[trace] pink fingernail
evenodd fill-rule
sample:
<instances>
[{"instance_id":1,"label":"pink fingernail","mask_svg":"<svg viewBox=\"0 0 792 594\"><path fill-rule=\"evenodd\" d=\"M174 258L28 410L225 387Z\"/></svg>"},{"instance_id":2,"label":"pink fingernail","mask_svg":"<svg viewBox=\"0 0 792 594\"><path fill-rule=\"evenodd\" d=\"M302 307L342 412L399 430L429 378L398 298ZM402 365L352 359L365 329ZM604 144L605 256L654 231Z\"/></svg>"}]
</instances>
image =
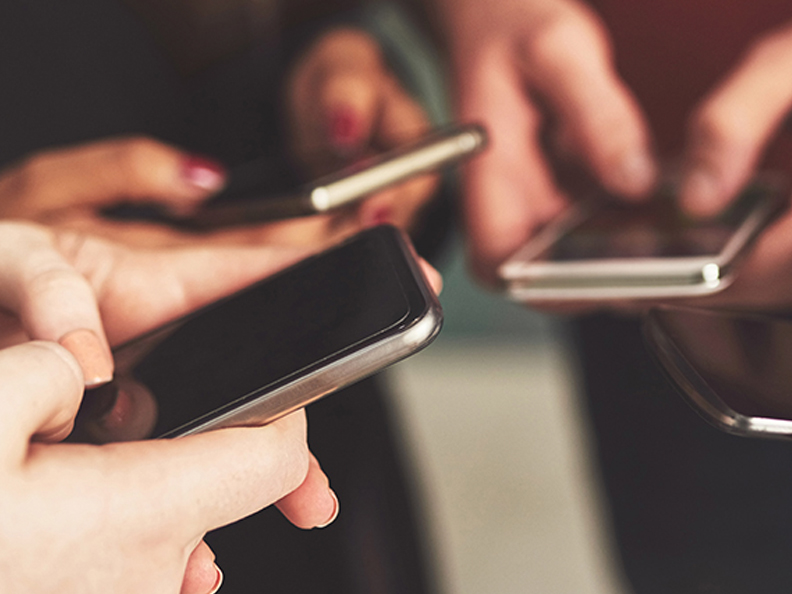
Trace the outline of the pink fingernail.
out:
<instances>
[{"instance_id":1,"label":"pink fingernail","mask_svg":"<svg viewBox=\"0 0 792 594\"><path fill-rule=\"evenodd\" d=\"M225 183L226 175L226 170L222 165L210 159L196 155L192 155L185 160L182 166L181 175L183 180L189 185L201 190L213 192L222 188Z\"/></svg>"},{"instance_id":2,"label":"pink fingernail","mask_svg":"<svg viewBox=\"0 0 792 594\"><path fill-rule=\"evenodd\" d=\"M328 129L331 143L338 149L349 149L354 147L360 143L362 139L362 124L353 108L345 107L336 108L330 115Z\"/></svg>"},{"instance_id":3,"label":"pink fingernail","mask_svg":"<svg viewBox=\"0 0 792 594\"><path fill-rule=\"evenodd\" d=\"M330 493L334 501L334 506L333 511L327 521L315 527L319 528L324 528L328 526L335 521L338 516L340 509L339 501L334 491L330 490Z\"/></svg>"},{"instance_id":4,"label":"pink fingernail","mask_svg":"<svg viewBox=\"0 0 792 594\"><path fill-rule=\"evenodd\" d=\"M68 333L59 339L58 343L72 353L80 365L83 371L85 386L90 388L112 381L114 367L111 355L97 335L93 331L86 329L79 329Z\"/></svg>"},{"instance_id":5,"label":"pink fingernail","mask_svg":"<svg viewBox=\"0 0 792 594\"><path fill-rule=\"evenodd\" d=\"M224 579L224 575L221 569L215 563L215 568L217 572L217 576L216 581L213 587L208 594L216 594L221 587Z\"/></svg>"}]
</instances>

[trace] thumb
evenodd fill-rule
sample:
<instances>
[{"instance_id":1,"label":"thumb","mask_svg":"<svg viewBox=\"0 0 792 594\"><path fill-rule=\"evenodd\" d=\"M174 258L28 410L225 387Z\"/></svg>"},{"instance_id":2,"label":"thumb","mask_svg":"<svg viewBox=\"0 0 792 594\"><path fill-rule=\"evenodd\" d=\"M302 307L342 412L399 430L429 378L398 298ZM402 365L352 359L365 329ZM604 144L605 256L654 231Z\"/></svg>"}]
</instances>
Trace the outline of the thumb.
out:
<instances>
[{"instance_id":1,"label":"thumb","mask_svg":"<svg viewBox=\"0 0 792 594\"><path fill-rule=\"evenodd\" d=\"M0 175L0 217L40 218L55 210L72 207L96 207L122 201L153 201L168 204L178 209L188 209L220 189L225 184L225 172L222 166L208 159L189 154L170 146L145 137L131 137L106 140L78 146L42 152L26 159Z\"/></svg>"}]
</instances>

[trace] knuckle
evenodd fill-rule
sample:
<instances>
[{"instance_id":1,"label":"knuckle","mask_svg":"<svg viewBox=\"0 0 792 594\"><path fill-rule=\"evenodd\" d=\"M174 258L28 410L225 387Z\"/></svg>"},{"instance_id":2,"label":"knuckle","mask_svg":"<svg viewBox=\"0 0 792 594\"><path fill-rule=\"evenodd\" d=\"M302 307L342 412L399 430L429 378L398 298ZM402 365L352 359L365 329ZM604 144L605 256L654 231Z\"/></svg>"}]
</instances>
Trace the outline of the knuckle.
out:
<instances>
[{"instance_id":1,"label":"knuckle","mask_svg":"<svg viewBox=\"0 0 792 594\"><path fill-rule=\"evenodd\" d=\"M148 137L133 137L123 141L116 152L115 158L116 166L124 177L136 180L144 180L149 178L151 174L168 154L168 149L162 144Z\"/></svg>"},{"instance_id":2,"label":"knuckle","mask_svg":"<svg viewBox=\"0 0 792 594\"><path fill-rule=\"evenodd\" d=\"M594 15L585 10L560 10L547 15L536 23L531 34L523 40L523 49L529 64L541 69L557 67L559 63L586 59L599 54L606 56L610 53L609 43L602 27L597 25L598 21ZM585 46L588 51L583 55L578 49Z\"/></svg>"},{"instance_id":3,"label":"knuckle","mask_svg":"<svg viewBox=\"0 0 792 594\"><path fill-rule=\"evenodd\" d=\"M750 142L754 134L752 121L738 108L724 102L714 102L706 105L694 113L689 124L689 133L695 139L695 143L700 146L716 147L734 144L741 144Z\"/></svg>"}]
</instances>

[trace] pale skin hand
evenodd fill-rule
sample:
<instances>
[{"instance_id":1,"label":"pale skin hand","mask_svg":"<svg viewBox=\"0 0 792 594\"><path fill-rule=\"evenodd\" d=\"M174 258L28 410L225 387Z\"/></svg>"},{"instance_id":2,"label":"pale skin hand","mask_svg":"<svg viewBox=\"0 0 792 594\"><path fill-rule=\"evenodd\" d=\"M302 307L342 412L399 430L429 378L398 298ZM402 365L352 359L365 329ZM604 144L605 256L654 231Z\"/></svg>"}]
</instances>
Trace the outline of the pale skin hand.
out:
<instances>
[{"instance_id":1,"label":"pale skin hand","mask_svg":"<svg viewBox=\"0 0 792 594\"><path fill-rule=\"evenodd\" d=\"M335 29L315 41L297 62L287 84L286 102L294 152L306 166L312 177L329 173L363 157L408 143L419 138L429 130L429 123L422 109L401 87L394 75L389 72L376 41L364 32L353 29ZM350 214L362 228L387 221L409 231L423 205L430 199L437 185L436 176L421 176L366 199Z\"/></svg>"},{"instance_id":2,"label":"pale skin hand","mask_svg":"<svg viewBox=\"0 0 792 594\"><path fill-rule=\"evenodd\" d=\"M19 583L19 592L85 591L85 576L97 576L97 591L178 591L190 551L194 551L185 578L183 594L209 592L217 578L210 550L199 541L204 532L275 502L295 525L308 528L327 523L337 511L337 501L323 473L304 442L304 421L300 413L263 429L227 430L222 437L128 444L108 447L54 445L69 432L86 379L106 380L113 370L107 344L120 342L239 288L296 260L304 251L267 247L185 248L137 250L71 232L6 221L0 225L0 305L3 309L1 342L12 344L32 338L60 341L71 349L71 354L53 343L28 343L0 352L0 376L4 377L0 405L9 427L3 430L5 450L15 455L15 465L4 465L1 498L12 510L0 532L0 540L11 538L15 546L2 543L0 561L5 583ZM164 521L163 532L156 532L154 519L190 518L178 531ZM203 472L207 482L218 481L214 491L197 489ZM169 493L187 499L181 516L172 510L178 503ZM63 339L77 332L88 338L75 343ZM235 479L216 476L220 470L241 473ZM152 542L162 542L156 555L147 552ZM104 509L103 523L88 516ZM118 501L118 518L106 517ZM50 444L28 448L29 439ZM164 472L159 494L153 482ZM200 515L215 504L214 516ZM36 588L36 579L52 579ZM245 459L247 450L260 455ZM239 479L250 473L251 484ZM73 378L63 376L71 365ZM42 576L41 563L51 569ZM80 541L98 545L77 546ZM193 501L203 507L190 508Z\"/></svg>"},{"instance_id":3,"label":"pale skin hand","mask_svg":"<svg viewBox=\"0 0 792 594\"><path fill-rule=\"evenodd\" d=\"M0 433L0 498L4 511L0 520L0 569L4 591L13 594L108 592L129 593L195 594L212 591L219 577L210 552L201 539L207 531L234 521L279 500L300 523L319 524L329 519L325 507L326 479L317 480L305 441L305 419L301 411L262 428L227 429L179 439L94 446L38 442L37 435L57 435L77 410L84 382L78 364L66 350L52 342L30 342L0 351L0 415L2 426ZM189 561L191 569L183 579Z\"/></svg>"},{"instance_id":4,"label":"pale skin hand","mask_svg":"<svg viewBox=\"0 0 792 594\"><path fill-rule=\"evenodd\" d=\"M555 144L561 151L582 161L604 186L616 194L635 200L645 195L654 183L657 169L646 124L637 103L614 70L607 35L602 24L588 8L574 0L500 0L491 3L478 0L436 0L446 29L456 78L460 118L485 122L492 140L488 151L465 167L465 212L473 271L485 281L494 282L496 266L528 239L536 228L558 213L568 201L559 189L539 140L544 114L534 97L541 97L555 121Z\"/></svg>"}]
</instances>

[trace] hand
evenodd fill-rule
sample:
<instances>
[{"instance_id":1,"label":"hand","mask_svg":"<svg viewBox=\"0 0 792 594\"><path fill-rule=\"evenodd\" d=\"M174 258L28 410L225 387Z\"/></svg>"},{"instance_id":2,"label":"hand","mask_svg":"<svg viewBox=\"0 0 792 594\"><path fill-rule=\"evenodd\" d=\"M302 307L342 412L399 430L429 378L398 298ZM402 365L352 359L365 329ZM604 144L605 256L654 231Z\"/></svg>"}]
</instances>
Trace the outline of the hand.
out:
<instances>
[{"instance_id":1,"label":"hand","mask_svg":"<svg viewBox=\"0 0 792 594\"><path fill-rule=\"evenodd\" d=\"M155 223L111 220L101 216L100 209L120 202L157 202L179 213L189 212L225 185L226 173L220 164L145 137L129 137L102 140L38 153L0 172L0 218L26 219L108 238L132 245L152 247L218 244L259 245L264 243L318 248L335 242L360 229L355 221L340 221L326 217L311 217L238 227L207 233L191 233Z\"/></svg>"},{"instance_id":2,"label":"hand","mask_svg":"<svg viewBox=\"0 0 792 594\"><path fill-rule=\"evenodd\" d=\"M652 186L657 173L646 123L637 103L615 72L605 29L589 8L575 0L501 0L492 3L479 0L437 0L445 20L459 97L459 112L462 119L484 121L492 137L489 150L466 167L465 210L473 269L484 280L495 281L495 267L520 246L539 226L561 210L568 199L558 187L541 142L544 127L553 118L555 148L582 161L606 188L629 199L642 197Z\"/></svg>"},{"instance_id":3,"label":"hand","mask_svg":"<svg viewBox=\"0 0 792 594\"><path fill-rule=\"evenodd\" d=\"M70 349L83 367L88 385L106 382L112 375L112 362L107 345L121 342L238 289L295 261L308 253L304 248L221 246L136 249L79 233L14 222L0 222L0 306L17 317L4 319L0 339L6 345L32 338L56 341Z\"/></svg>"},{"instance_id":4,"label":"hand","mask_svg":"<svg viewBox=\"0 0 792 594\"><path fill-rule=\"evenodd\" d=\"M708 216L722 210L748 181L792 107L792 81L788 75L792 67L792 23L788 23L758 40L724 81L705 98L693 113L690 120L681 197L682 204L693 214ZM792 155L787 149L782 166L789 171Z\"/></svg>"},{"instance_id":5,"label":"hand","mask_svg":"<svg viewBox=\"0 0 792 594\"><path fill-rule=\"evenodd\" d=\"M102 447L51 442L71 421L79 403L84 381L79 365L66 350L51 342L30 342L0 351L0 458L0 498L4 511L0 519L0 561L4 592L26 594L42 592L78 593L86 592L198 594L214 590L220 577L207 546L200 541L206 532L239 519L277 501L282 511L297 525L310 528L331 521L337 509L326 479L305 445L305 418L301 411L262 428L227 429L178 439L133 442Z\"/></svg>"},{"instance_id":6,"label":"hand","mask_svg":"<svg viewBox=\"0 0 792 594\"><path fill-rule=\"evenodd\" d=\"M376 41L365 33L352 29L336 29L319 38L297 62L289 78L286 101L294 151L313 177L327 174L363 157L414 141L429 131L429 123L422 109L401 87L394 75L389 72ZM388 222L409 230L419 211L431 197L437 185L437 177L424 175L383 191L363 201L351 216L362 227Z\"/></svg>"},{"instance_id":7,"label":"hand","mask_svg":"<svg viewBox=\"0 0 792 594\"><path fill-rule=\"evenodd\" d=\"M74 354L75 360L50 343L33 343L52 350L80 369L80 382L90 385L108 380L112 375L112 365L104 329L112 342L120 342L247 284L304 254L291 249L230 247L226 248L175 248L168 250L137 250L67 231L55 231L32 224L0 222L0 306L19 317L4 316L2 340L7 344L33 337L58 340ZM297 526L308 527L324 524L337 512L337 501L315 459L306 452L308 472L300 487L277 504ZM69 434L82 390L66 399L53 401L40 425L30 426L20 440L54 442ZM217 571L212 569L212 554L203 543L193 553L185 579L185 592L205 592L215 583ZM19 381L25 381L21 370L37 365L40 358L28 354L28 367L10 365L6 370L20 369ZM50 396L49 387L32 383L39 399ZM57 490L57 482L45 483L30 489ZM11 349L0 353L0 377L4 377L3 354L23 352ZM138 444L131 448L130 456L148 446ZM109 486L98 497L110 497L113 487ZM7 398L0 394L0 407L14 393L12 387ZM73 459L76 467L83 467L83 457ZM90 454L85 459L94 460L97 454ZM64 478L74 471L64 469ZM82 472L91 473L90 467L84 467ZM118 527L108 526L109 534ZM64 538L70 536L64 532L57 535Z\"/></svg>"}]
</instances>

